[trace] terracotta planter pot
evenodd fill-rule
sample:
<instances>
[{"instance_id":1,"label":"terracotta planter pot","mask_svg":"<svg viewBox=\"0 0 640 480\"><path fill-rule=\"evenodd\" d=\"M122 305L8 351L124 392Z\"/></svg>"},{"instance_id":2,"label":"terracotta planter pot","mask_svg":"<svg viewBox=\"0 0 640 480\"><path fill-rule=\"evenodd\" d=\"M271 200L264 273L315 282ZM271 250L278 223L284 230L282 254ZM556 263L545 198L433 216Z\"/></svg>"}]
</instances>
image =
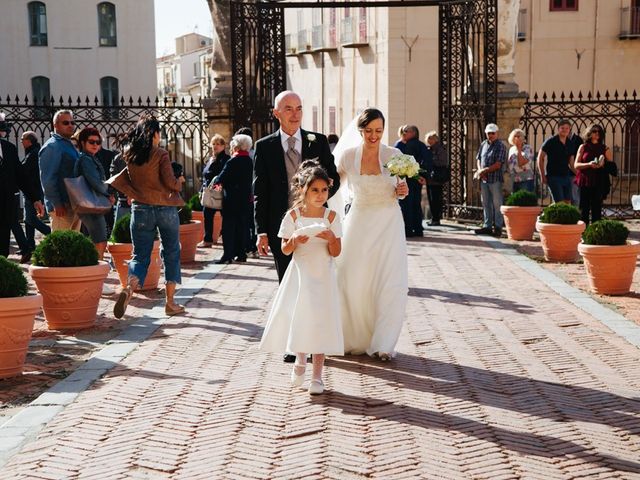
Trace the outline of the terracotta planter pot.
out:
<instances>
[{"instance_id":1,"label":"terracotta planter pot","mask_svg":"<svg viewBox=\"0 0 640 480\"><path fill-rule=\"evenodd\" d=\"M199 221L200 223L200 227L201 233L198 242L202 241L204 237L204 216L203 211L198 211L194 210L193 212L192 210L192 220Z\"/></svg>"},{"instance_id":2,"label":"terracotta planter pot","mask_svg":"<svg viewBox=\"0 0 640 480\"><path fill-rule=\"evenodd\" d=\"M7 378L20 375L23 369L30 339L31 339L35 316L40 310L42 306L42 296L38 294L9 298L0 298L0 378Z\"/></svg>"},{"instance_id":3,"label":"terracotta planter pot","mask_svg":"<svg viewBox=\"0 0 640 480\"><path fill-rule=\"evenodd\" d=\"M541 207L535 206L528 207L520 206L501 206L500 210L504 217L508 238L514 240L532 240L537 218L542 211Z\"/></svg>"},{"instance_id":4,"label":"terracotta planter pot","mask_svg":"<svg viewBox=\"0 0 640 480\"><path fill-rule=\"evenodd\" d=\"M43 298L43 307L45 318L50 329L74 329L89 328L93 326L96 315L104 281L110 269L109 265L101 260L96 266L72 267L50 267L30 266L29 272Z\"/></svg>"},{"instance_id":5,"label":"terracotta planter pot","mask_svg":"<svg viewBox=\"0 0 640 480\"><path fill-rule=\"evenodd\" d=\"M581 240L581 236L585 228L584 222L580 221L574 225L567 225L543 223L536 221L536 230L539 232L546 260L552 262L572 263L576 261L578 254L577 247Z\"/></svg>"},{"instance_id":6,"label":"terracotta planter pot","mask_svg":"<svg viewBox=\"0 0 640 480\"><path fill-rule=\"evenodd\" d=\"M181 247L180 254L180 259L181 263L190 263L195 261L195 257L197 246L201 238L201 223L197 221L190 222L192 223L180 225L179 229L180 231L180 243Z\"/></svg>"},{"instance_id":7,"label":"terracotta planter pot","mask_svg":"<svg viewBox=\"0 0 640 480\"><path fill-rule=\"evenodd\" d=\"M112 257L121 285L125 286L127 282L128 272L128 263L131 259L132 255L133 245L128 243L109 243L107 248ZM161 272L162 262L160 256L160 240L155 241L151 256L151 260L146 278L143 286L138 288L137 291L149 290L156 289L158 285Z\"/></svg>"},{"instance_id":8,"label":"terracotta planter pot","mask_svg":"<svg viewBox=\"0 0 640 480\"><path fill-rule=\"evenodd\" d=\"M640 241L628 241L626 245L611 246L603 245L586 245L581 242L578 246L579 252L583 257L589 280L590 287L593 292L606 295L623 295L629 293L636 265L637 257L640 253Z\"/></svg>"}]
</instances>

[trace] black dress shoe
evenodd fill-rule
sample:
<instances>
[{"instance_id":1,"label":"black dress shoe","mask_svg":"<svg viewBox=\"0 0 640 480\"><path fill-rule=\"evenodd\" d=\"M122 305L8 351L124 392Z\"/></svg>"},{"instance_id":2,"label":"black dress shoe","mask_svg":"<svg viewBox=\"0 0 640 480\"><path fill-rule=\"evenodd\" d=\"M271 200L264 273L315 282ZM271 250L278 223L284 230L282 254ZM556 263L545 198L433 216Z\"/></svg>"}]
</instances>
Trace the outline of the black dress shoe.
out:
<instances>
[{"instance_id":1,"label":"black dress shoe","mask_svg":"<svg viewBox=\"0 0 640 480\"><path fill-rule=\"evenodd\" d=\"M232 262L232 260L231 259L227 259L223 257L220 258L214 261L215 264L231 264Z\"/></svg>"},{"instance_id":2,"label":"black dress shoe","mask_svg":"<svg viewBox=\"0 0 640 480\"><path fill-rule=\"evenodd\" d=\"M247 262L247 258L246 256L244 257L237 257L233 260L237 262L241 262L243 263Z\"/></svg>"},{"instance_id":3,"label":"black dress shoe","mask_svg":"<svg viewBox=\"0 0 640 480\"><path fill-rule=\"evenodd\" d=\"M440 221L434 221L432 220L427 223L428 226L441 226L441 225Z\"/></svg>"},{"instance_id":4,"label":"black dress shoe","mask_svg":"<svg viewBox=\"0 0 640 480\"><path fill-rule=\"evenodd\" d=\"M480 235L489 235L493 234L493 230L492 229L487 227L482 227L484 228L475 229L474 232L475 234Z\"/></svg>"},{"instance_id":5,"label":"black dress shoe","mask_svg":"<svg viewBox=\"0 0 640 480\"><path fill-rule=\"evenodd\" d=\"M284 354L283 358L283 362L286 363L295 363L296 357L296 355L292 354Z\"/></svg>"},{"instance_id":6,"label":"black dress shoe","mask_svg":"<svg viewBox=\"0 0 640 480\"><path fill-rule=\"evenodd\" d=\"M494 237L500 238L502 235L502 229L500 228L495 228L492 233Z\"/></svg>"}]
</instances>

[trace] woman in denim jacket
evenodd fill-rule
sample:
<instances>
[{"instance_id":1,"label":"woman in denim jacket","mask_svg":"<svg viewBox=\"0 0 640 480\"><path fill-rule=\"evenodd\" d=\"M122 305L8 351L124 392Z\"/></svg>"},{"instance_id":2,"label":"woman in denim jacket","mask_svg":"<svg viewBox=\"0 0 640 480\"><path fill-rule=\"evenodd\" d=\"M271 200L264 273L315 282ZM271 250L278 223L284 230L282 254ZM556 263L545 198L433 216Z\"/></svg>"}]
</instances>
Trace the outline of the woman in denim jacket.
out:
<instances>
[{"instance_id":1,"label":"woman in denim jacket","mask_svg":"<svg viewBox=\"0 0 640 480\"><path fill-rule=\"evenodd\" d=\"M78 137L80 149L80 156L75 164L74 171L75 176L83 176L89 185L98 195L102 195L108 198L113 206L115 200L108 190L108 186L105 182L105 172L100 162L96 157L97 152L100 150L102 142L101 136L98 130L92 127L86 127L81 130ZM107 229L106 220L104 214L79 214L79 218L87 230L91 239L95 245L99 256L99 260L103 259L104 253L107 243Z\"/></svg>"}]
</instances>

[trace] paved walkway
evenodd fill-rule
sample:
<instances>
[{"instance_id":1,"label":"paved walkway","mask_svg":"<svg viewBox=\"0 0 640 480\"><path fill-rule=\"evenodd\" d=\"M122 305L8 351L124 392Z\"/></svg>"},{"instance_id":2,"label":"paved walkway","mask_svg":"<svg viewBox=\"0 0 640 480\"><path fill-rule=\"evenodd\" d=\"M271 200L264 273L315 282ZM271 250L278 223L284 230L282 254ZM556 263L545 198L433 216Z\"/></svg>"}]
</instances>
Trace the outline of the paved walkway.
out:
<instances>
[{"instance_id":1,"label":"paved walkway","mask_svg":"<svg viewBox=\"0 0 640 480\"><path fill-rule=\"evenodd\" d=\"M256 350L267 310L277 284L270 261L262 260L226 267L188 302L189 317L167 319L154 334L51 420L36 438L9 460L0 474L1 479L42 478L292 479L427 478L439 479L576 478L640 478L640 351L518 265L513 258L470 234L444 230L409 244L410 294L407 322L399 342L397 359L388 364L361 357L330 358L327 363L327 393L316 398L288 386L289 366Z\"/></svg>"}]
</instances>

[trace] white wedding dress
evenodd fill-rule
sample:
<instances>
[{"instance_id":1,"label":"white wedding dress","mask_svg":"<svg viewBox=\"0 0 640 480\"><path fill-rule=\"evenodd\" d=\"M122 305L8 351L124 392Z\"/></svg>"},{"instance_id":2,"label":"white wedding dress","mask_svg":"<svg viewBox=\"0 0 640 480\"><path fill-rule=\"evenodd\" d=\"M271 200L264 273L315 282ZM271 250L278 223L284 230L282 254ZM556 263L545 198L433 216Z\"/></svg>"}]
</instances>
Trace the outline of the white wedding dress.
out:
<instances>
[{"instance_id":1,"label":"white wedding dress","mask_svg":"<svg viewBox=\"0 0 640 480\"><path fill-rule=\"evenodd\" d=\"M338 286L340 291L345 353L373 355L379 353L395 354L395 349L405 317L408 292L408 273L407 252L402 213L395 192L397 180L383 166L394 154L401 153L397 149L381 144L379 156L381 175L361 175L362 145L354 148L348 148L336 155L336 162L341 181L341 187L333 203L336 210L341 198L348 197L351 201L351 207L343 222L342 252L336 259L338 271Z\"/></svg>"}]
</instances>

